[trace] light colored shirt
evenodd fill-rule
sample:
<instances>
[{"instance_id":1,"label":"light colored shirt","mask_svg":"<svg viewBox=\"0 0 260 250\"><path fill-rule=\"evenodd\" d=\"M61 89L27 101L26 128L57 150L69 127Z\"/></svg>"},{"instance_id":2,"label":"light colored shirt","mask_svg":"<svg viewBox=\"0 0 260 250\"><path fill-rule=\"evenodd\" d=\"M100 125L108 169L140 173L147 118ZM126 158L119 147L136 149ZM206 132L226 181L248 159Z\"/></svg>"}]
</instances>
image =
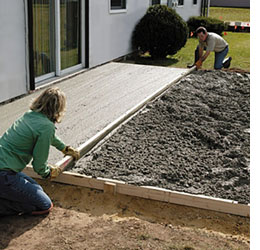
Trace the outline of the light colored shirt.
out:
<instances>
[{"instance_id":1,"label":"light colored shirt","mask_svg":"<svg viewBox=\"0 0 260 250\"><path fill-rule=\"evenodd\" d=\"M199 46L203 48L205 47L207 52L208 51L220 52L224 50L228 44L221 36L215 33L208 32L208 36L205 42L199 42Z\"/></svg>"},{"instance_id":2,"label":"light colored shirt","mask_svg":"<svg viewBox=\"0 0 260 250\"><path fill-rule=\"evenodd\" d=\"M54 146L60 151L64 149L65 145L55 134L55 124L47 118L44 114L29 110L23 116L16 120L10 128L4 133L0 139L0 170L11 170L17 172L21 172L32 159L33 170L44 178L48 176L50 172L50 169L47 164L47 160L48 158L50 145Z\"/></svg>"}]
</instances>

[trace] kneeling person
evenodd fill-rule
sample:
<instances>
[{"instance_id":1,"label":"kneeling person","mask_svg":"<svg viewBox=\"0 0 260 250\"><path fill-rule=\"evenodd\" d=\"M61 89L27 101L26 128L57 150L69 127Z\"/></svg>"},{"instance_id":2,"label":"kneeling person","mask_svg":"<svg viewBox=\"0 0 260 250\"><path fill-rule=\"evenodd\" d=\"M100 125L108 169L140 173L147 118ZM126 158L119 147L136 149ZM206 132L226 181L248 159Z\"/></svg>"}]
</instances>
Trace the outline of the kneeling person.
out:
<instances>
[{"instance_id":1,"label":"kneeling person","mask_svg":"<svg viewBox=\"0 0 260 250\"><path fill-rule=\"evenodd\" d=\"M55 134L55 123L60 122L65 110L66 100L65 94L57 88L48 88L37 98L31 104L30 109L23 116L16 120L10 128L4 133L0 139L0 215L31 214L41 214L48 213L53 207L52 201L37 182L25 174L21 172L32 159L33 170L44 179L57 177L62 170L58 167L47 164L50 146L52 145L65 154L73 156L75 160L79 159L80 155L78 151L64 144Z\"/></svg>"},{"instance_id":2,"label":"kneeling person","mask_svg":"<svg viewBox=\"0 0 260 250\"><path fill-rule=\"evenodd\" d=\"M196 31L199 40L199 44L196 49L195 52L195 60L193 65L188 66L189 68L195 66L196 64L197 69L201 67L203 62L205 61L211 52L215 52L215 56L214 69L229 68L232 58L230 57L226 59L225 58L228 53L229 49L228 43L219 35L215 33L211 32L207 32L206 28L202 27L199 27ZM203 54L204 49L206 52Z\"/></svg>"}]
</instances>

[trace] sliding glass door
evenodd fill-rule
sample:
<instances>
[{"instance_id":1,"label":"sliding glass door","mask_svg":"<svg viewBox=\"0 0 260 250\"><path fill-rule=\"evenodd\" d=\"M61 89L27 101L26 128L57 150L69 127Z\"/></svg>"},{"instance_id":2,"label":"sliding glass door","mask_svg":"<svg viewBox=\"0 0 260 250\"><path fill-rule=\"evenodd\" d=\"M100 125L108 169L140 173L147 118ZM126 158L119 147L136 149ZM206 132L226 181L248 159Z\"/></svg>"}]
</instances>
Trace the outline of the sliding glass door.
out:
<instances>
[{"instance_id":1,"label":"sliding glass door","mask_svg":"<svg viewBox=\"0 0 260 250\"><path fill-rule=\"evenodd\" d=\"M53 2L52 0L33 0L33 41L34 63L34 68L35 78L44 75L50 75L48 74L54 75L54 67L55 63L54 50L54 33Z\"/></svg>"},{"instance_id":2,"label":"sliding glass door","mask_svg":"<svg viewBox=\"0 0 260 250\"><path fill-rule=\"evenodd\" d=\"M81 28L80 21L81 20L80 16L80 0L60 0L60 46L61 66L61 70L77 65L81 62L81 38L80 33Z\"/></svg>"},{"instance_id":3,"label":"sliding glass door","mask_svg":"<svg viewBox=\"0 0 260 250\"><path fill-rule=\"evenodd\" d=\"M59 76L73 70L83 67L82 58L82 24L84 24L82 16L82 5L84 5L84 0L33 0L33 44L34 66L35 81L36 83L54 76Z\"/></svg>"}]
</instances>

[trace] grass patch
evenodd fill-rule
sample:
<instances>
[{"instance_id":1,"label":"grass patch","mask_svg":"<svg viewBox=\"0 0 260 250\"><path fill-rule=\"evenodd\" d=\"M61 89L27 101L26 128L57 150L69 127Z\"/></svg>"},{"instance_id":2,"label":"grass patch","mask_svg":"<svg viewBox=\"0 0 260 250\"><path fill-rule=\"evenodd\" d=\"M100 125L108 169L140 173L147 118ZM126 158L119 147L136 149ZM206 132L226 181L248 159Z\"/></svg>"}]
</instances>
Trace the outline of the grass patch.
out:
<instances>
[{"instance_id":1,"label":"grass patch","mask_svg":"<svg viewBox=\"0 0 260 250\"><path fill-rule=\"evenodd\" d=\"M227 35L222 37L228 42L229 46L229 51L228 56L232 56L231 68L239 68L245 70L250 71L250 33L241 33L227 32ZM176 54L172 56L168 56L170 59L175 60L176 63L174 63L170 66L183 68L187 66L188 64L193 63L194 57L194 51L198 43L198 40L194 38L189 38L185 46ZM211 52L208 58L203 64L203 68L212 69L214 68L214 52Z\"/></svg>"},{"instance_id":2,"label":"grass patch","mask_svg":"<svg viewBox=\"0 0 260 250\"><path fill-rule=\"evenodd\" d=\"M235 21L250 22L250 9L248 8L230 8L214 7L210 7L209 16L213 18L219 19L223 21Z\"/></svg>"},{"instance_id":3,"label":"grass patch","mask_svg":"<svg viewBox=\"0 0 260 250\"><path fill-rule=\"evenodd\" d=\"M132 63L149 65L162 66L181 68L186 68L188 65L193 63L194 59L194 53L195 49L198 44L198 40L195 38L189 38L185 46L176 54L172 56L167 56L167 58L163 59L154 60L147 54L141 56L136 58L130 57L124 62L128 63ZM250 33L241 33L227 32L227 35L224 36L224 39L228 42L229 46L229 51L228 56L232 56L231 68L237 68L245 70L250 72ZM203 64L203 68L210 69L214 69L214 60L215 56L213 51L207 59Z\"/></svg>"}]
</instances>

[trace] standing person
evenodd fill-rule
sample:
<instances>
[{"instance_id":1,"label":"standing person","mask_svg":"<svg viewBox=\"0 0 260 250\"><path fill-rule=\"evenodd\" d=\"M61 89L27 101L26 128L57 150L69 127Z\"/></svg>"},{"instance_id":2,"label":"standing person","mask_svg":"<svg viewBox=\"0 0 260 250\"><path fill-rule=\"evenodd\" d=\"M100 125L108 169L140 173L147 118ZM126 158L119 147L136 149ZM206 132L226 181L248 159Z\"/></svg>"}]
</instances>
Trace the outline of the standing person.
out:
<instances>
[{"instance_id":1,"label":"standing person","mask_svg":"<svg viewBox=\"0 0 260 250\"><path fill-rule=\"evenodd\" d=\"M79 152L71 147L64 144L55 134L55 123L60 122L65 110L66 100L64 93L57 88L47 88L40 96L34 100L30 106L30 110L26 112L23 116L16 120L10 128L4 133L0 139L0 215L31 214L43 214L47 213L52 209L53 205L50 199L39 184L27 175L21 172L31 160L34 171L42 177L51 179L57 177L61 171L59 167L47 164L50 146L51 145L55 147L66 155L71 155L77 161L80 156Z\"/></svg>"},{"instance_id":2,"label":"standing person","mask_svg":"<svg viewBox=\"0 0 260 250\"><path fill-rule=\"evenodd\" d=\"M207 32L206 28L202 27L199 27L196 31L199 40L199 44L196 49L195 52L195 60L193 65L189 65L188 67L190 68L196 65L197 69L199 69L202 65L202 64L207 58L211 52L215 52L215 56L214 69L229 68L232 58L230 57L224 60L229 50L229 47L227 42L219 35L215 33L211 32ZM204 49L205 50L207 51L203 54Z\"/></svg>"}]
</instances>

